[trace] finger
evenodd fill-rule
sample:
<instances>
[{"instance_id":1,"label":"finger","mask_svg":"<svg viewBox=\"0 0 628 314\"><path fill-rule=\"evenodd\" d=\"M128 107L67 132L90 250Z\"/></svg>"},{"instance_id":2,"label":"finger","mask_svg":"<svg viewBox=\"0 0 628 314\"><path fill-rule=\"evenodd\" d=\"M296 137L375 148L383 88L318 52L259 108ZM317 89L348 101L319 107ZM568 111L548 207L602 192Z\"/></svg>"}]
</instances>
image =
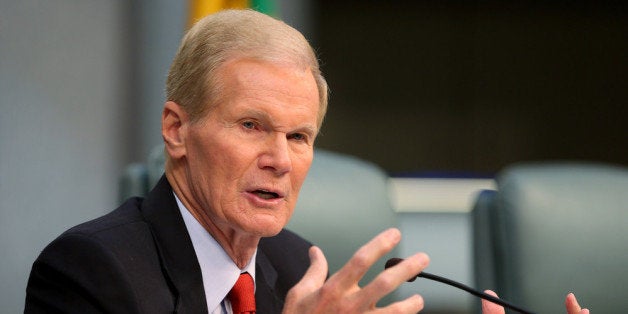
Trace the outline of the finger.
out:
<instances>
[{"instance_id":1,"label":"finger","mask_svg":"<svg viewBox=\"0 0 628 314\"><path fill-rule=\"evenodd\" d=\"M360 292L360 297L365 304L374 304L380 299L394 290L400 285L409 279L414 277L426 268L429 264L430 259L425 253L418 253L405 259L400 263L387 269L380 274Z\"/></svg>"},{"instance_id":2,"label":"finger","mask_svg":"<svg viewBox=\"0 0 628 314\"><path fill-rule=\"evenodd\" d=\"M310 280L318 287L322 286L327 278L328 272L328 264L326 259L321 249L316 246L312 246L309 251L309 255L311 264L304 276L305 280Z\"/></svg>"},{"instance_id":3,"label":"finger","mask_svg":"<svg viewBox=\"0 0 628 314\"><path fill-rule=\"evenodd\" d=\"M505 314L505 311L503 307L499 305L484 299L482 299L482 313L485 314ZM484 292L492 296L497 297L499 296L494 292L490 290L485 290Z\"/></svg>"},{"instance_id":4,"label":"finger","mask_svg":"<svg viewBox=\"0 0 628 314\"><path fill-rule=\"evenodd\" d=\"M290 289L286 297L284 305L284 313L291 313L308 312L303 310L315 305L312 300L316 300L316 291L324 284L326 276L327 276L328 268L326 259L320 248L313 246L309 250L310 266L300 281Z\"/></svg>"},{"instance_id":5,"label":"finger","mask_svg":"<svg viewBox=\"0 0 628 314\"><path fill-rule=\"evenodd\" d=\"M393 303L387 306L382 308L378 308L368 312L369 313L416 313L422 310L424 306L424 301L422 297L417 294L410 297L404 300Z\"/></svg>"},{"instance_id":6,"label":"finger","mask_svg":"<svg viewBox=\"0 0 628 314\"><path fill-rule=\"evenodd\" d=\"M589 309L582 309L573 293L569 293L566 298L565 303L567 311L568 314L584 314L589 313Z\"/></svg>"},{"instance_id":7,"label":"finger","mask_svg":"<svg viewBox=\"0 0 628 314\"><path fill-rule=\"evenodd\" d=\"M323 285L326 279L328 272L328 265L325 257L321 249L313 245L309 250L310 263L311 263L308 269L300 281L292 288L297 291L301 293L306 293L315 291Z\"/></svg>"},{"instance_id":8,"label":"finger","mask_svg":"<svg viewBox=\"0 0 628 314\"><path fill-rule=\"evenodd\" d=\"M399 230L395 228L391 228L382 232L375 237L356 251L350 260L335 274L329 280L337 284L346 289L357 284L358 282L375 262L387 253L391 251L399 242L401 238Z\"/></svg>"}]
</instances>

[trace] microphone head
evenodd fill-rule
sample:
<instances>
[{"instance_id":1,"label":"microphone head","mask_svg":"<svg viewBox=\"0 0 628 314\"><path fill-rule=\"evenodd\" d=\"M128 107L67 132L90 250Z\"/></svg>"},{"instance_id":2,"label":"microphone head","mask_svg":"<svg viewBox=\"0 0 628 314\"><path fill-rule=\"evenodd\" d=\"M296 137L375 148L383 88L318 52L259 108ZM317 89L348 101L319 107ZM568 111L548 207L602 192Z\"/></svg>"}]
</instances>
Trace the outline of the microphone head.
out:
<instances>
[{"instance_id":1,"label":"microphone head","mask_svg":"<svg viewBox=\"0 0 628 314\"><path fill-rule=\"evenodd\" d=\"M390 258L385 264L385 269L387 269L396 265L403 261L403 259L399 258Z\"/></svg>"},{"instance_id":2,"label":"microphone head","mask_svg":"<svg viewBox=\"0 0 628 314\"><path fill-rule=\"evenodd\" d=\"M399 258L390 258L385 264L385 269L387 269L396 265L403 261L403 259ZM414 276L407 280L407 282L412 282L416 280L417 276Z\"/></svg>"}]
</instances>

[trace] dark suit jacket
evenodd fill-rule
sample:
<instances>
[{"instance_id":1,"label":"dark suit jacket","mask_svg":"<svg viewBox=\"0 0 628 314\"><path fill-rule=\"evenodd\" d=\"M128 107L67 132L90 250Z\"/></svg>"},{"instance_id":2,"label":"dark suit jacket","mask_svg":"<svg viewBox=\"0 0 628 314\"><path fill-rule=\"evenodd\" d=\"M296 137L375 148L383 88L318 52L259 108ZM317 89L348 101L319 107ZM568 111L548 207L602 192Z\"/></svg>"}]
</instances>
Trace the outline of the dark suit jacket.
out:
<instances>
[{"instance_id":1,"label":"dark suit jacket","mask_svg":"<svg viewBox=\"0 0 628 314\"><path fill-rule=\"evenodd\" d=\"M200 268L191 242L168 181L163 177L145 199L131 198L113 212L94 220L77 226L65 232L45 248L33 265L28 283L25 309L27 313L52 312L91 313L95 312L118 313L207 313L207 309ZM258 313L280 313L287 291L300 280L309 265L308 250L311 244L289 231L284 230L275 237L262 239L259 244L256 265L256 298Z\"/></svg>"}]
</instances>

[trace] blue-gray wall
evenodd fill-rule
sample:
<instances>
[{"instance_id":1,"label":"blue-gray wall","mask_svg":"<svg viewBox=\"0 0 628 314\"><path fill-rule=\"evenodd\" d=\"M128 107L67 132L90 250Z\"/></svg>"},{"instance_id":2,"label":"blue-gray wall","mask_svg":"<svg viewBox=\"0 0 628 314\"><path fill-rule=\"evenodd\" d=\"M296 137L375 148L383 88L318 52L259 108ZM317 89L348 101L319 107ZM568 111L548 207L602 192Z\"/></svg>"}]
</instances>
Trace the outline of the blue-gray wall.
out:
<instances>
[{"instance_id":1,"label":"blue-gray wall","mask_svg":"<svg viewBox=\"0 0 628 314\"><path fill-rule=\"evenodd\" d=\"M163 90L167 69L185 28L186 1L152 0L83 0L19 0L0 0L0 251L3 257L0 266L0 313L17 313L22 311L27 277L32 263L43 247L67 228L110 211L117 205L118 177L128 162L143 160L150 148L160 142L159 120L163 103ZM280 1L280 8L297 27L308 27L309 19L304 19L308 1Z\"/></svg>"},{"instance_id":2,"label":"blue-gray wall","mask_svg":"<svg viewBox=\"0 0 628 314\"><path fill-rule=\"evenodd\" d=\"M140 43L154 44L149 47L138 45L146 57L135 55L132 44L146 24L158 25L150 14L164 5L151 0L152 7L137 1L131 4L126 1L86 1L0 0L0 250L3 256L0 268L0 313L17 313L22 311L27 276L32 262L43 247L66 228L111 210L117 203L117 180L123 166L141 153L136 148L145 132L142 118L153 114L162 106L161 94L148 96L143 92L138 99L131 87L149 88L137 83L138 75L133 73L139 66L133 57L153 64L151 49L165 53L175 50L182 30L184 9L180 5L172 5L170 22L161 27L171 26L168 36L174 36L175 48L164 49L149 36ZM132 17L133 7L143 5L144 9L139 16ZM145 107L149 101L156 110L148 110L133 103L139 99ZM160 82L165 73L150 73ZM152 70L159 72L163 68L155 66Z\"/></svg>"}]
</instances>

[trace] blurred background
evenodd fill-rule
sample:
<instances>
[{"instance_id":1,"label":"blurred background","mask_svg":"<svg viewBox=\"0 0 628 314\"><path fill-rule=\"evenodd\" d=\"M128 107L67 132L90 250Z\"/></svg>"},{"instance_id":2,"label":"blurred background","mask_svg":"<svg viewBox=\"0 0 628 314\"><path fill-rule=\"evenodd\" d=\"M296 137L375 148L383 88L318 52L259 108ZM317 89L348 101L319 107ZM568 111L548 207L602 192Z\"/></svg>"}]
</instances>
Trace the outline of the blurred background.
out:
<instances>
[{"instance_id":1,"label":"blurred background","mask_svg":"<svg viewBox=\"0 0 628 314\"><path fill-rule=\"evenodd\" d=\"M510 163L532 160L586 160L628 165L628 4L622 1L528 1L274 0L268 11L304 33L318 53L331 90L330 108L316 146L370 160L392 176L470 176L488 178ZM127 163L145 160L150 149L161 142L159 125L167 70L188 22L190 2L161 0L102 1L90 0L0 0L0 248L3 255L0 276L0 313L21 312L27 275L40 249L68 227L111 211L118 203L118 179ZM466 312L470 301L463 301L451 311ZM458 275L469 280L467 267ZM465 239L467 234L464 229L456 234Z\"/></svg>"}]
</instances>

